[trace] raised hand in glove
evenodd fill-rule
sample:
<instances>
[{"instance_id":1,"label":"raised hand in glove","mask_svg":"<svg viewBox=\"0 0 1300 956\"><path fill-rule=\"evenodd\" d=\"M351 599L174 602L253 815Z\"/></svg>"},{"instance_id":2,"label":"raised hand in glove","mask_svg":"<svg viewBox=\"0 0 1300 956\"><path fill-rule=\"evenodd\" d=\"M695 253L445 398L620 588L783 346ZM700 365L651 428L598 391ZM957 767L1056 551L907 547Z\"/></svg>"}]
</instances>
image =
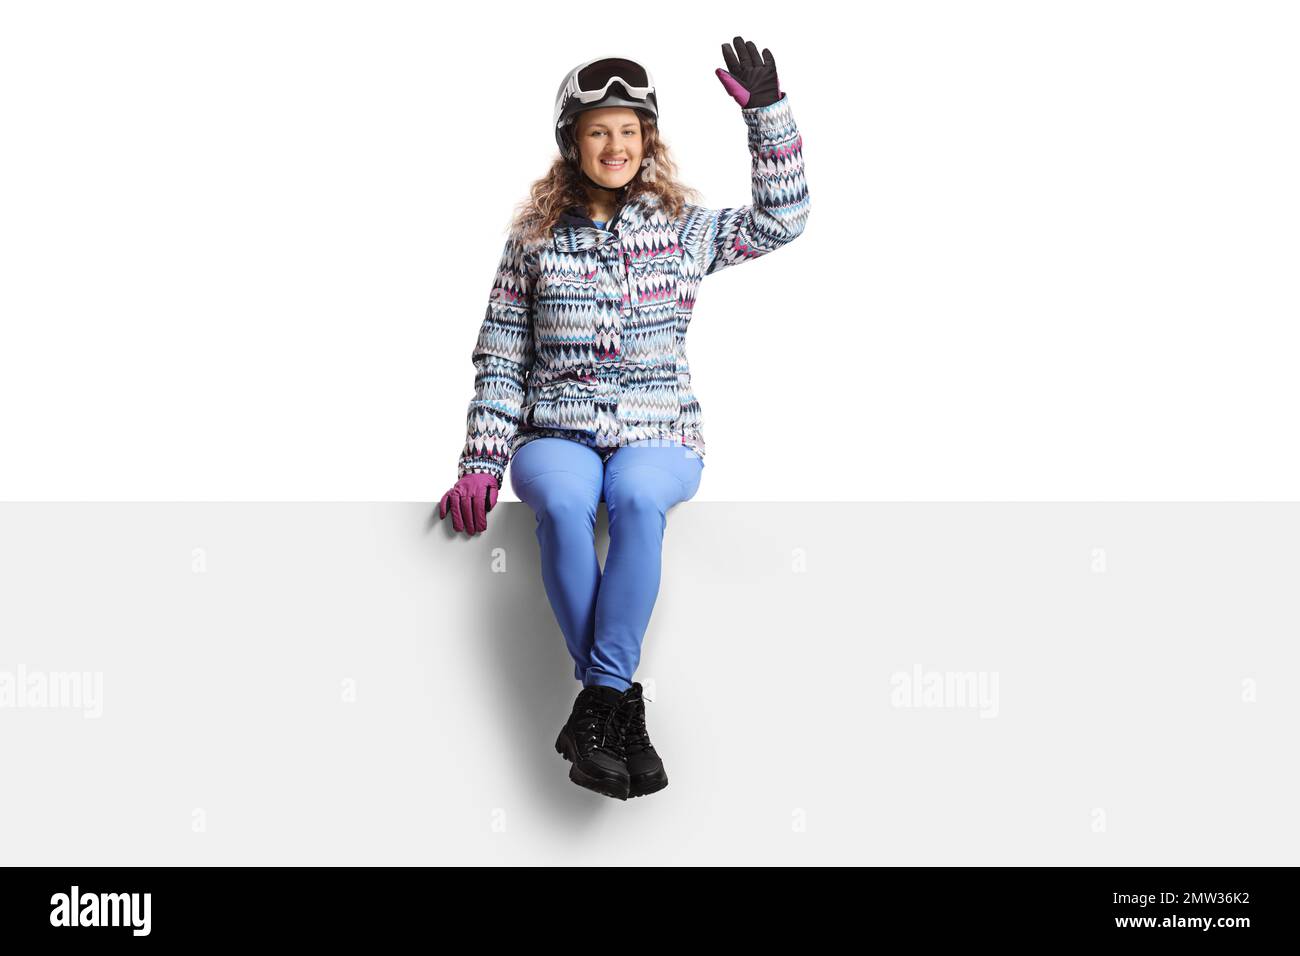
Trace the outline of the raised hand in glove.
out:
<instances>
[{"instance_id":1,"label":"raised hand in glove","mask_svg":"<svg viewBox=\"0 0 1300 956\"><path fill-rule=\"evenodd\" d=\"M764 48L761 58L754 43L737 36L733 39L734 50L727 44L722 44L722 52L728 70L719 68L714 71L729 94L744 108L755 108L770 105L780 99L783 95L779 87L775 62L769 50Z\"/></svg>"}]
</instances>

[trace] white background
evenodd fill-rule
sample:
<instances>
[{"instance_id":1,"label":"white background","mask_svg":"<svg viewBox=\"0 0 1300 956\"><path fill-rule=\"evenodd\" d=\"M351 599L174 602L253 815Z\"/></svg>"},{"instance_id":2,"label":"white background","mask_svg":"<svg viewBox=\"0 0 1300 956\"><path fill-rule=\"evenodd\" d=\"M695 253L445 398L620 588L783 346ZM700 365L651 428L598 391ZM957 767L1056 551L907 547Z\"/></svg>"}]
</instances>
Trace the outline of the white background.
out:
<instances>
[{"instance_id":1,"label":"white background","mask_svg":"<svg viewBox=\"0 0 1300 956\"><path fill-rule=\"evenodd\" d=\"M1246 2L931 3L706 5L666 2L559 8L553 4L44 2L0 7L0 498L42 500L436 500L454 479L474 373L469 360L511 211L552 157L551 108L563 72L591 56L625 54L647 60L659 84L663 131L688 181L715 207L750 202L744 122L712 73L736 32L772 50L803 139L812 210L806 233L789 248L706 281L688 343L710 449L698 500L1043 499L1291 499L1300 475L1294 431L1300 145L1294 94L1300 87L1300 13L1293 4Z\"/></svg>"}]
</instances>

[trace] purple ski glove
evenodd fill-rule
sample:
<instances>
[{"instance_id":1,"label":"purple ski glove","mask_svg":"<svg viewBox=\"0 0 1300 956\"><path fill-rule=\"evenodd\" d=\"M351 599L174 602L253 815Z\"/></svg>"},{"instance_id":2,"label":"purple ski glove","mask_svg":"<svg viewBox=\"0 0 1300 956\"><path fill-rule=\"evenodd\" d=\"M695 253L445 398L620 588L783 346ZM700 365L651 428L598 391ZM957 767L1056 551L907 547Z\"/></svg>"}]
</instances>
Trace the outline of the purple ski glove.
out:
<instances>
[{"instance_id":1,"label":"purple ski glove","mask_svg":"<svg viewBox=\"0 0 1300 956\"><path fill-rule=\"evenodd\" d=\"M744 41L739 35L733 39L734 51L726 44L722 44L722 51L728 70L718 68L715 73L727 91L742 108L756 108L770 105L785 95L780 91L774 58L768 49L764 48L762 58L753 41Z\"/></svg>"},{"instance_id":2,"label":"purple ski glove","mask_svg":"<svg viewBox=\"0 0 1300 956\"><path fill-rule=\"evenodd\" d=\"M440 520L451 514L454 531L472 536L486 530L486 513L494 507L497 500L499 486L496 478L487 474L476 473L464 475L442 498L439 507Z\"/></svg>"}]
</instances>

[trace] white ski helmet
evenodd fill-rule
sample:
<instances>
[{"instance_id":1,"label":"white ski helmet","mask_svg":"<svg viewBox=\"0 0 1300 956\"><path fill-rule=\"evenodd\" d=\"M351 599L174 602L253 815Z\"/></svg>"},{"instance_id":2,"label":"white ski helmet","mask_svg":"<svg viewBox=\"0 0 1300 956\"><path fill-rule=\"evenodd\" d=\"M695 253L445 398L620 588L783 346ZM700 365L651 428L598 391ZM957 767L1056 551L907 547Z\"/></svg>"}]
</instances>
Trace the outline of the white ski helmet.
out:
<instances>
[{"instance_id":1,"label":"white ski helmet","mask_svg":"<svg viewBox=\"0 0 1300 956\"><path fill-rule=\"evenodd\" d=\"M555 137L562 155L567 159L576 159L577 151L571 137L566 138L566 130L575 125L577 114L586 110L614 106L626 106L658 120L657 98L651 74L642 64L628 58L597 58L576 66L566 75L557 92L554 111Z\"/></svg>"}]
</instances>

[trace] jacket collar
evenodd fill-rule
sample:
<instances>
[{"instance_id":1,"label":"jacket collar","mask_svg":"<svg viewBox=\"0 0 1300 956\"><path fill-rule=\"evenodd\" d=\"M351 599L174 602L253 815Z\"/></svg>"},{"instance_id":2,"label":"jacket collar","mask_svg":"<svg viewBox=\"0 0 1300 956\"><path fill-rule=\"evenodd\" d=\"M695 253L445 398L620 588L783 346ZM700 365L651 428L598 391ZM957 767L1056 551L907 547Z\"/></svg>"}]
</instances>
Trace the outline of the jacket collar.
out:
<instances>
[{"instance_id":1,"label":"jacket collar","mask_svg":"<svg viewBox=\"0 0 1300 956\"><path fill-rule=\"evenodd\" d=\"M609 227L617 225L621 234L641 223L660 201L652 192L630 197L622 206L605 228L596 227L594 222L574 206L563 213L552 230L556 249L561 252L576 252L618 242L617 238Z\"/></svg>"}]
</instances>

